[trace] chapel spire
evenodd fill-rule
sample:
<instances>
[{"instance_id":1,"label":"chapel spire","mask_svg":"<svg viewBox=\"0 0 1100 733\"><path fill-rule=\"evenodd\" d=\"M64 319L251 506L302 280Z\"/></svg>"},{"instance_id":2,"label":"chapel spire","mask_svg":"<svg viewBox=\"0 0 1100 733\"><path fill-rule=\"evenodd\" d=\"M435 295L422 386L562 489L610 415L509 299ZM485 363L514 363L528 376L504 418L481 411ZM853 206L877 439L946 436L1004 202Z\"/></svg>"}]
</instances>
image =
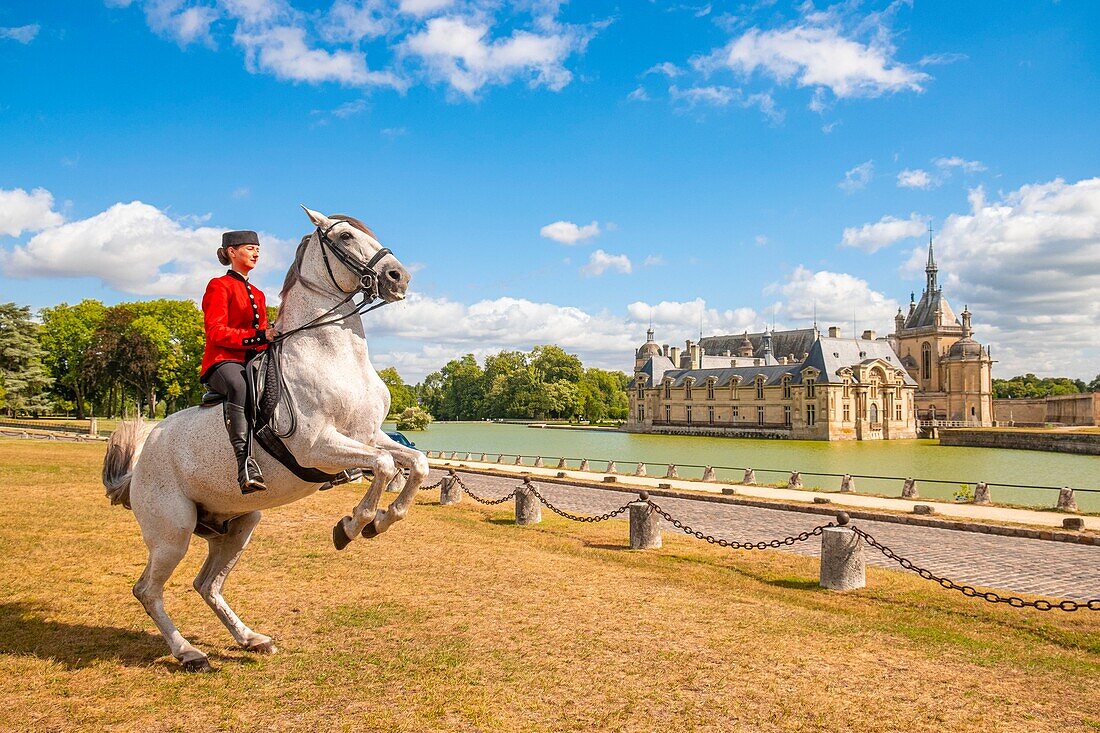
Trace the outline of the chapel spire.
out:
<instances>
[{"instance_id":1,"label":"chapel spire","mask_svg":"<svg viewBox=\"0 0 1100 733\"><path fill-rule=\"evenodd\" d=\"M933 295L938 289L937 282L937 278L938 268L935 262L933 246L933 231L931 223L929 225L929 234L928 257L926 267L926 291L929 295Z\"/></svg>"}]
</instances>

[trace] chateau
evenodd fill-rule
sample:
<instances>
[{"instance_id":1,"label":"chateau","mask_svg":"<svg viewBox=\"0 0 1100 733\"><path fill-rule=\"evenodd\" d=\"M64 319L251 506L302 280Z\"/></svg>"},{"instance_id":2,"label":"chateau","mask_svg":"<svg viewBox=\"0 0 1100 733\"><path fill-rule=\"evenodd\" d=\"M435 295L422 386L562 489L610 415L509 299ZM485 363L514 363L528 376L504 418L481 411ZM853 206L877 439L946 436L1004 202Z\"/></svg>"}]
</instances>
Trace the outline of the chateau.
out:
<instances>
[{"instance_id":1,"label":"chateau","mask_svg":"<svg viewBox=\"0 0 1100 733\"><path fill-rule=\"evenodd\" d=\"M933 250L930 241L925 289L918 304L912 295L908 313L897 312L894 333L882 338L869 329L859 337L843 337L838 327L830 327L826 336L816 328L705 337L697 343L687 340L684 349L656 344L652 327L647 332L647 340L636 352L626 430L634 432L828 440L872 440L916 438L923 424L942 421L972 425L993 424L991 365L989 351L973 339L969 311L964 308L960 324L938 285Z\"/></svg>"}]
</instances>

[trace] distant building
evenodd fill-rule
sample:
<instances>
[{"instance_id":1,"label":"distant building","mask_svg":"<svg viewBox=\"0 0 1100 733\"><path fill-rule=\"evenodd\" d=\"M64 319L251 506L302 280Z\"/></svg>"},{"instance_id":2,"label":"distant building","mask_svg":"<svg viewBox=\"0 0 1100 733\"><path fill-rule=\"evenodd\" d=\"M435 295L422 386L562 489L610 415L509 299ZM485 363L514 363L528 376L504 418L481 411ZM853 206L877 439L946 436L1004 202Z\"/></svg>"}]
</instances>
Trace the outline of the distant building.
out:
<instances>
[{"instance_id":1,"label":"distant building","mask_svg":"<svg viewBox=\"0 0 1100 733\"><path fill-rule=\"evenodd\" d=\"M930 240L926 270L926 287L919 302L915 302L912 294L907 315L900 310L895 317L895 331L889 338L892 348L900 355L903 365L918 385L916 404L919 419L957 422L977 426L992 426L994 419L992 377L992 360L988 349L974 340L970 312L965 306L959 322L937 283L938 270Z\"/></svg>"},{"instance_id":2,"label":"distant building","mask_svg":"<svg viewBox=\"0 0 1100 733\"><path fill-rule=\"evenodd\" d=\"M964 309L960 324L938 286L936 265L930 240L926 287L919 304L912 296L908 315L897 312L894 333L882 339L869 329L859 338L844 338L835 326L823 337L817 328L706 337L697 343L687 340L684 349L656 344L652 327L636 354L626 430L638 432L827 440L872 440L916 438L921 420L953 421L975 425L991 425L993 419L990 351L973 340L969 311Z\"/></svg>"},{"instance_id":3,"label":"distant building","mask_svg":"<svg viewBox=\"0 0 1100 733\"><path fill-rule=\"evenodd\" d=\"M915 438L917 429L914 408L915 383L885 339L875 339L873 332L865 332L862 338L842 338L835 326L823 337L814 329L714 337L695 343L687 341L683 353L677 347L657 346L652 328L636 356L627 431L827 440L869 440ZM718 357L707 354L710 348L727 346ZM777 358L775 347L781 346L789 352Z\"/></svg>"}]
</instances>

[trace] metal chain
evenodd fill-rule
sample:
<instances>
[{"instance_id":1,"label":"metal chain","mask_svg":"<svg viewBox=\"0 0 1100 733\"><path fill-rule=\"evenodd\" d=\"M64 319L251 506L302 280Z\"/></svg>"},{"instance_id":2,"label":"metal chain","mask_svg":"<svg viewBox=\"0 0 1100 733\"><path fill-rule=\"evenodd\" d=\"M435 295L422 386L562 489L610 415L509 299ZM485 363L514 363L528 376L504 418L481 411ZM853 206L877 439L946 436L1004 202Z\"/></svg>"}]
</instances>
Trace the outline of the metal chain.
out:
<instances>
[{"instance_id":1,"label":"metal chain","mask_svg":"<svg viewBox=\"0 0 1100 733\"><path fill-rule=\"evenodd\" d=\"M440 488L443 482L442 478L434 484L426 486L420 486L418 490L421 491L427 491L436 489Z\"/></svg>"},{"instance_id":2,"label":"metal chain","mask_svg":"<svg viewBox=\"0 0 1100 733\"><path fill-rule=\"evenodd\" d=\"M652 500L646 501L655 512L679 530L713 544L734 549L759 550L793 545L798 542L805 541L814 536L819 536L824 528L834 526L832 523L821 525L813 529L780 539L767 541L749 542L732 541L708 535L681 522L662 509Z\"/></svg>"},{"instance_id":3,"label":"metal chain","mask_svg":"<svg viewBox=\"0 0 1100 733\"><path fill-rule=\"evenodd\" d=\"M468 487L457 474L452 473L451 476L465 492L468 495L477 502L488 505L497 505L502 504L511 499L518 493L514 490L510 493L498 499L489 499L478 495L472 491Z\"/></svg>"},{"instance_id":4,"label":"metal chain","mask_svg":"<svg viewBox=\"0 0 1100 733\"><path fill-rule=\"evenodd\" d=\"M579 522L592 523L606 521L620 515L629 509L631 502L625 504L619 508L610 512L596 516L587 516L575 515L560 509L553 504L542 495L530 482L523 486L517 487L517 491L525 489L530 491L548 508L555 513L568 519Z\"/></svg>"},{"instance_id":5,"label":"metal chain","mask_svg":"<svg viewBox=\"0 0 1100 733\"><path fill-rule=\"evenodd\" d=\"M1100 611L1100 599L1093 599L1086 602L1079 602L1067 599L1056 603L1043 599L1033 600L1026 600L1016 596L1002 596L992 591L981 592L972 586L958 583L947 578L941 577L924 568L918 566L908 559L898 555L890 548L880 543L865 531L857 527L850 528L871 546L878 550L885 556L901 565L904 569L913 571L923 578L934 581L944 588L961 592L964 596L980 598L992 603L1005 603L1014 608L1030 607L1040 611L1060 610L1070 612L1082 609Z\"/></svg>"}]
</instances>

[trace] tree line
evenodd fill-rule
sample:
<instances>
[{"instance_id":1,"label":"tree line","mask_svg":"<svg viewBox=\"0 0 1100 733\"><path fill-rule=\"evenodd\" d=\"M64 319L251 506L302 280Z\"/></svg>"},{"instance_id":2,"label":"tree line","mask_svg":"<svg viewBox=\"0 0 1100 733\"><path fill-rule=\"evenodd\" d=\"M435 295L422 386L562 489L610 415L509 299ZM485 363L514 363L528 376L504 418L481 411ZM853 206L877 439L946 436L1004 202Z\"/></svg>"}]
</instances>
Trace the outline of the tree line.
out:
<instances>
[{"instance_id":1,"label":"tree line","mask_svg":"<svg viewBox=\"0 0 1100 733\"><path fill-rule=\"evenodd\" d=\"M1007 399L1042 398L1050 396L1066 395L1090 392L1100 392L1100 373L1092 381L1087 383L1083 380L1061 377L1041 378L1031 373L1004 380L996 379L992 380L994 397L998 399Z\"/></svg>"},{"instance_id":2,"label":"tree line","mask_svg":"<svg viewBox=\"0 0 1100 733\"><path fill-rule=\"evenodd\" d=\"M9 415L73 414L81 420L92 414L111 418L137 412L156 418L198 403L205 388L198 381L205 339L202 313L193 301L163 299L106 306L98 300L86 299L74 305L64 303L39 310L37 322L28 306L0 302L0 410ZM443 420L496 418L613 420L626 418L628 377L624 373L584 367L579 358L556 346L536 346L531 352L503 351L486 358L483 368L471 354L451 361L418 384L407 385L393 366L378 372L391 393L391 415L398 416L415 407ZM269 321L274 322L277 309L269 308Z\"/></svg>"}]
</instances>

